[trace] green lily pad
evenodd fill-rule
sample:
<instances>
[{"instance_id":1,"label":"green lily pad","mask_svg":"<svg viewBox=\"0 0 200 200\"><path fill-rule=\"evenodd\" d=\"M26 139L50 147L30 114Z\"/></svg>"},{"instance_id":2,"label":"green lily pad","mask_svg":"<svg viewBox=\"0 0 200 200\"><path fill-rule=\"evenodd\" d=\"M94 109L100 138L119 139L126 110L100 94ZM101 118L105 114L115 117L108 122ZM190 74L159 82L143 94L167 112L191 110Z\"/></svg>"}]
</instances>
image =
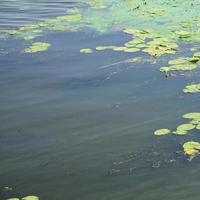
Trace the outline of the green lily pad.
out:
<instances>
[{"instance_id":1,"label":"green lily pad","mask_svg":"<svg viewBox=\"0 0 200 200\"><path fill-rule=\"evenodd\" d=\"M8 198L10 199L6 199L9 200L21 200L18 198Z\"/></svg>"},{"instance_id":2,"label":"green lily pad","mask_svg":"<svg viewBox=\"0 0 200 200\"><path fill-rule=\"evenodd\" d=\"M23 197L22 200L39 200L39 197L35 196L25 196L27 197Z\"/></svg>"},{"instance_id":3,"label":"green lily pad","mask_svg":"<svg viewBox=\"0 0 200 200\"><path fill-rule=\"evenodd\" d=\"M182 64L186 62L187 62L186 58L182 57L175 59L169 61L168 64L173 65L177 65Z\"/></svg>"},{"instance_id":4,"label":"green lily pad","mask_svg":"<svg viewBox=\"0 0 200 200\"><path fill-rule=\"evenodd\" d=\"M200 84L189 84L191 85L187 85L183 90L184 93L196 93L200 92Z\"/></svg>"},{"instance_id":5,"label":"green lily pad","mask_svg":"<svg viewBox=\"0 0 200 200\"><path fill-rule=\"evenodd\" d=\"M187 133L187 131L185 130L177 130L173 132L173 134L180 135L186 135Z\"/></svg>"},{"instance_id":6,"label":"green lily pad","mask_svg":"<svg viewBox=\"0 0 200 200\"><path fill-rule=\"evenodd\" d=\"M188 123L184 124L182 124L177 127L177 130L180 131L188 131L193 129L196 127L192 124Z\"/></svg>"},{"instance_id":7,"label":"green lily pad","mask_svg":"<svg viewBox=\"0 0 200 200\"><path fill-rule=\"evenodd\" d=\"M192 119L200 119L200 113L196 112L192 113L189 113L185 114L182 116L183 118Z\"/></svg>"},{"instance_id":8,"label":"green lily pad","mask_svg":"<svg viewBox=\"0 0 200 200\"><path fill-rule=\"evenodd\" d=\"M26 51L24 52L29 53L34 53L38 52L45 51L51 46L49 43L39 42L34 42L36 43L32 43L32 45L24 50Z\"/></svg>"},{"instance_id":9,"label":"green lily pad","mask_svg":"<svg viewBox=\"0 0 200 200\"><path fill-rule=\"evenodd\" d=\"M81 49L80 52L82 53L86 53L86 54L94 52L92 51L94 50L87 48L83 49Z\"/></svg>"},{"instance_id":10,"label":"green lily pad","mask_svg":"<svg viewBox=\"0 0 200 200\"><path fill-rule=\"evenodd\" d=\"M167 135L171 133L172 132L168 129L159 129L155 131L154 134L154 135L158 136Z\"/></svg>"},{"instance_id":11,"label":"green lily pad","mask_svg":"<svg viewBox=\"0 0 200 200\"><path fill-rule=\"evenodd\" d=\"M194 119L190 121L190 123L196 125L200 124L200 119ZM196 126L196 128L197 128L197 127Z\"/></svg>"},{"instance_id":12,"label":"green lily pad","mask_svg":"<svg viewBox=\"0 0 200 200\"><path fill-rule=\"evenodd\" d=\"M189 71L193 70L197 68L197 65L193 64L184 64L180 65L172 65L168 67L161 67L160 70L162 72L177 71Z\"/></svg>"},{"instance_id":13,"label":"green lily pad","mask_svg":"<svg viewBox=\"0 0 200 200\"><path fill-rule=\"evenodd\" d=\"M200 147L200 143L192 141L189 141L183 144L184 153L192 158L198 155L199 153Z\"/></svg>"},{"instance_id":14,"label":"green lily pad","mask_svg":"<svg viewBox=\"0 0 200 200\"><path fill-rule=\"evenodd\" d=\"M115 46L97 46L96 49L98 51L109 50L115 48Z\"/></svg>"}]
</instances>

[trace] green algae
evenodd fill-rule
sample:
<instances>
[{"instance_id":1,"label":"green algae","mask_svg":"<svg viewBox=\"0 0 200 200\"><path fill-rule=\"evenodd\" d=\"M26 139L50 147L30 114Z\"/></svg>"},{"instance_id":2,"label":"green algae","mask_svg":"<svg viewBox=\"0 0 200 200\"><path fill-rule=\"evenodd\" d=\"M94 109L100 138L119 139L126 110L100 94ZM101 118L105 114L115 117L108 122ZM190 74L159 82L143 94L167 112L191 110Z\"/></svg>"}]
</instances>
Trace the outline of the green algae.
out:
<instances>
[{"instance_id":1,"label":"green algae","mask_svg":"<svg viewBox=\"0 0 200 200\"><path fill-rule=\"evenodd\" d=\"M24 50L26 53L35 53L45 51L51 46L49 43L41 42L34 42L36 43L32 43L32 45Z\"/></svg>"},{"instance_id":2,"label":"green algae","mask_svg":"<svg viewBox=\"0 0 200 200\"><path fill-rule=\"evenodd\" d=\"M159 129L155 131L154 134L154 135L158 136L167 135L171 133L172 132L168 129Z\"/></svg>"},{"instance_id":3,"label":"green algae","mask_svg":"<svg viewBox=\"0 0 200 200\"><path fill-rule=\"evenodd\" d=\"M184 93L196 93L200 92L200 84L189 84L191 85L187 85L183 90Z\"/></svg>"}]
</instances>

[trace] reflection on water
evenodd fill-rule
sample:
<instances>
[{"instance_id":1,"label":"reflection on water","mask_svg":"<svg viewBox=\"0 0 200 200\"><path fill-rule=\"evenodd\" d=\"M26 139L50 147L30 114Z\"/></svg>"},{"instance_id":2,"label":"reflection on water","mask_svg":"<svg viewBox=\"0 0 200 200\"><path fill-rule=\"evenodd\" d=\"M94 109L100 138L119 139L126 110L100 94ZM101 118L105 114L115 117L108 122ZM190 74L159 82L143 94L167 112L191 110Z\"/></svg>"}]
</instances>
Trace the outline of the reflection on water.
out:
<instances>
[{"instance_id":1,"label":"reflection on water","mask_svg":"<svg viewBox=\"0 0 200 200\"><path fill-rule=\"evenodd\" d=\"M189 163L183 154L181 144L186 138L179 138L172 136L168 138L154 138L153 133L154 129L165 127L172 129L182 122L181 115L185 113L198 110L198 95L186 96L180 93L181 89L189 82L198 80L199 74L198 70L187 77L179 76L169 80L160 74L158 65L152 65L148 63L136 64L124 63L120 61L130 58L130 54L108 51L91 54L80 54L79 50L87 45L93 48L102 43L110 45L114 43L119 45L129 40L127 35L120 33L113 33L105 35L96 34L92 32L79 32L75 33L52 33L45 37L45 41L49 42L54 46L49 51L33 55L22 54L19 49L23 45L21 40L11 39L1 42L2 47L8 48L8 54L0 54L0 122L0 164L0 199L4 200L12 196L20 197L33 194L38 196L42 199L57 200L65 199L82 200L113 200L146 199L150 200L163 199L188 199L191 195L193 200L198 199L199 180L199 162L198 157ZM56 2L38 1L9 1L0 1L0 17L2 25L18 25L27 21L59 14L65 11L65 7L74 4L63 1ZM187 139L199 139L198 134L192 134ZM14 189L9 192L2 190L7 185ZM112 63L120 63L103 69L101 67ZM165 65L165 60L161 61Z\"/></svg>"}]
</instances>

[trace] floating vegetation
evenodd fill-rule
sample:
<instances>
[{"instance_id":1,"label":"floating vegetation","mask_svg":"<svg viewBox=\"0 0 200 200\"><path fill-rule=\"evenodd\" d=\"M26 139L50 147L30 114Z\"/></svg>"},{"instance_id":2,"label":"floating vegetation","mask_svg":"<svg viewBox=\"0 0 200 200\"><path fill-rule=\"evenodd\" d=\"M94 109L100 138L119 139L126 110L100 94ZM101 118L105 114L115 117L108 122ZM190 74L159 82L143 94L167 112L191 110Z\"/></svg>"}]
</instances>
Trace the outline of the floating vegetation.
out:
<instances>
[{"instance_id":1,"label":"floating vegetation","mask_svg":"<svg viewBox=\"0 0 200 200\"><path fill-rule=\"evenodd\" d=\"M154 133L154 135L158 136L167 135L171 133L172 132L168 129L158 129L160 130L156 130Z\"/></svg>"},{"instance_id":2,"label":"floating vegetation","mask_svg":"<svg viewBox=\"0 0 200 200\"><path fill-rule=\"evenodd\" d=\"M27 197L23 197L22 200L39 200L39 197L35 196L25 196ZM6 200L21 200L19 198L13 197L15 198L10 198Z\"/></svg>"},{"instance_id":3,"label":"floating vegetation","mask_svg":"<svg viewBox=\"0 0 200 200\"><path fill-rule=\"evenodd\" d=\"M172 133L179 135L183 135L187 134L188 131L194 129L195 127L195 125L189 123L183 124L182 124L178 126L176 131Z\"/></svg>"},{"instance_id":4,"label":"floating vegetation","mask_svg":"<svg viewBox=\"0 0 200 200\"><path fill-rule=\"evenodd\" d=\"M92 49L86 48L85 49L81 49L80 52L83 53L92 53L94 51Z\"/></svg>"},{"instance_id":5,"label":"floating vegetation","mask_svg":"<svg viewBox=\"0 0 200 200\"><path fill-rule=\"evenodd\" d=\"M173 65L166 67L162 67L161 66L160 71L163 72L167 73L173 71L191 71L197 68L197 65L193 64L181 64L179 65Z\"/></svg>"},{"instance_id":6,"label":"floating vegetation","mask_svg":"<svg viewBox=\"0 0 200 200\"><path fill-rule=\"evenodd\" d=\"M200 148L200 143L192 141L189 141L185 143L184 142L183 147L184 153L190 157L190 161L192 159L199 154Z\"/></svg>"},{"instance_id":7,"label":"floating vegetation","mask_svg":"<svg viewBox=\"0 0 200 200\"><path fill-rule=\"evenodd\" d=\"M182 117L188 119L193 119L200 120L200 113L199 112L195 112L193 113L188 113L183 115Z\"/></svg>"},{"instance_id":8,"label":"floating vegetation","mask_svg":"<svg viewBox=\"0 0 200 200\"><path fill-rule=\"evenodd\" d=\"M39 42L34 42L36 43L32 43L32 45L24 50L26 53L34 53L38 52L45 51L51 46L49 43Z\"/></svg>"},{"instance_id":9,"label":"floating vegetation","mask_svg":"<svg viewBox=\"0 0 200 200\"><path fill-rule=\"evenodd\" d=\"M22 200L39 200L39 197L35 196L25 196L27 197L23 197Z\"/></svg>"},{"instance_id":10,"label":"floating vegetation","mask_svg":"<svg viewBox=\"0 0 200 200\"><path fill-rule=\"evenodd\" d=\"M200 84L189 84L191 85L187 85L183 90L184 93L196 93L200 92Z\"/></svg>"},{"instance_id":11,"label":"floating vegetation","mask_svg":"<svg viewBox=\"0 0 200 200\"><path fill-rule=\"evenodd\" d=\"M176 135L185 135L190 131L194 129L200 130L200 113L196 113L198 112L194 113L188 113L183 115L182 117L188 119L192 120L187 123L178 125L176 131L171 132ZM191 141L184 143L183 146L184 153L190 157L189 161L190 160L191 160L199 154L200 148L200 143L192 141ZM159 135L164 135L170 133L169 129L160 129L156 131L155 130L154 135L158 136Z\"/></svg>"}]
</instances>

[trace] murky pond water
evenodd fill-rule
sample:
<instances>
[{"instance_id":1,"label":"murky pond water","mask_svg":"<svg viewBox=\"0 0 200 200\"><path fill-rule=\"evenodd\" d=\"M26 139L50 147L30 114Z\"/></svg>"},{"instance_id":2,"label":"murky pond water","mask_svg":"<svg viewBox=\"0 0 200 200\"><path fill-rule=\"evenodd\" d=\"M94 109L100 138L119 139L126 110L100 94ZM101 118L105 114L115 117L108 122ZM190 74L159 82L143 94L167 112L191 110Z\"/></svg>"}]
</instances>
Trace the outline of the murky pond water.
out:
<instances>
[{"instance_id":1,"label":"murky pond water","mask_svg":"<svg viewBox=\"0 0 200 200\"><path fill-rule=\"evenodd\" d=\"M0 59L0 188L0 200L4 200L15 197L20 198L31 195L37 196L42 200L122 200L149 200L166 199L174 200L181 199L194 200L199 199L200 159L195 155L191 162L187 161L189 156L184 154L182 145L189 140L200 141L199 130L194 130L183 136L172 134L168 136L155 136L153 131L163 128L175 130L177 126L188 121L182 118L183 113L199 112L199 94L185 94L181 91L186 85L199 82L200 71L197 62L195 70L179 71L171 74L171 69L164 74L159 71L160 67L167 66L168 61L181 57L189 58L192 54L189 49L199 47L196 32L191 34L191 41L179 40L170 37L170 41L164 41L170 45L170 52L166 54L162 51L169 51L168 47L162 46L164 50L157 46L148 48L150 55L134 48L124 49L124 45L132 39L132 35L127 33L127 29L133 26L132 22L126 24L118 19L122 16L129 19L123 12L119 12L119 16L113 14L117 6L115 1L95 1L91 2L40 0L1 0L0 5ZM35 42L50 44L48 48L32 53L31 45ZM108 17L105 5L110 7L110 19L107 24L100 20L104 15ZM147 37L143 39L142 46L149 42L149 38L159 38L150 31ZM106 46L116 46L104 51L96 51L95 48L101 45ZM160 8L148 15L159 15L164 11ZM187 38L188 32L179 32L180 39ZM143 59L138 62L128 62L133 58ZM71 22L72 24L60 24L60 21ZM67 14L72 18L58 18ZM176 45L180 46L174 55L174 49ZM152 27L156 25L151 17ZM152 55L152 49L156 51L156 55ZM54 19L54 25L48 19ZM121 1L126 2L130 4L131 0ZM193 11L194 17L198 15ZM161 37L166 36L160 32ZM81 22L78 15L82 16ZM36 26L28 27L27 24ZM29 47L30 52L25 50Z\"/></svg>"}]
</instances>

